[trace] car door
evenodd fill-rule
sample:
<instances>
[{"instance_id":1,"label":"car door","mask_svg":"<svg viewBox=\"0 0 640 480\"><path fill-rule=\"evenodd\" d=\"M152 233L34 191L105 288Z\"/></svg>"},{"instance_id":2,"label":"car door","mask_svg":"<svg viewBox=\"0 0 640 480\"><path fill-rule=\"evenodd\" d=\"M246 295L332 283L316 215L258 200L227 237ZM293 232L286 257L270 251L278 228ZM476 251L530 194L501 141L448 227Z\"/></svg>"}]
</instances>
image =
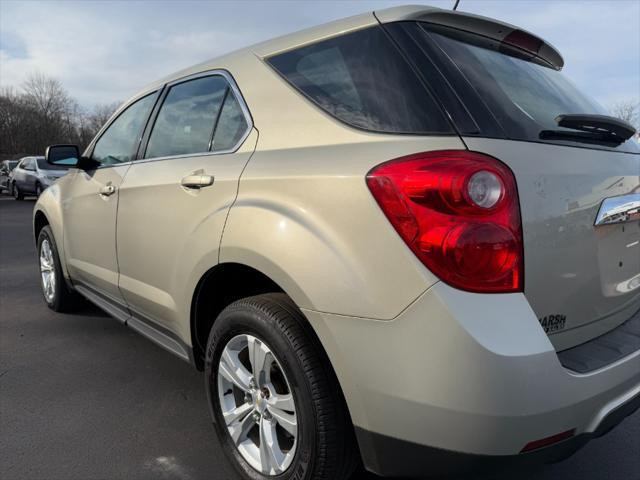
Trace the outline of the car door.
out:
<instances>
[{"instance_id":1,"label":"car door","mask_svg":"<svg viewBox=\"0 0 640 480\"><path fill-rule=\"evenodd\" d=\"M24 191L27 172L25 169L29 159L24 157L19 163L15 169L13 173L12 180L13 183L19 190Z\"/></svg>"},{"instance_id":2,"label":"car door","mask_svg":"<svg viewBox=\"0 0 640 480\"><path fill-rule=\"evenodd\" d=\"M117 243L120 272L119 286L134 318L146 323L150 321L175 333L184 340L189 339L188 323L177 320L188 318L194 278L217 263L219 245L227 213L236 196L240 174L254 150L257 137L247 110L232 79L226 72L218 71L183 79L167 85L145 136L146 146L130 169L121 188L118 218Z\"/></svg>"},{"instance_id":3,"label":"car door","mask_svg":"<svg viewBox=\"0 0 640 480\"><path fill-rule=\"evenodd\" d=\"M35 190L35 179L36 175L35 166L35 162L33 158L28 158L23 162L23 167L22 174L18 183L20 190L24 193L33 193Z\"/></svg>"},{"instance_id":4,"label":"car door","mask_svg":"<svg viewBox=\"0 0 640 480\"><path fill-rule=\"evenodd\" d=\"M69 274L80 290L94 299L112 304L120 310L112 312L116 316L120 313L127 312L124 301L118 287L118 271L116 251L116 216L119 194L118 190L138 148L143 130L158 95L154 92L134 101L120 112L89 149L91 158L97 167L91 170L72 169L65 180L66 188L60 189L65 196L62 200L64 220L63 226L64 230L63 239Z\"/></svg>"},{"instance_id":5,"label":"car door","mask_svg":"<svg viewBox=\"0 0 640 480\"><path fill-rule=\"evenodd\" d=\"M0 166L0 188L8 188L9 166L8 162L3 162Z\"/></svg>"}]
</instances>

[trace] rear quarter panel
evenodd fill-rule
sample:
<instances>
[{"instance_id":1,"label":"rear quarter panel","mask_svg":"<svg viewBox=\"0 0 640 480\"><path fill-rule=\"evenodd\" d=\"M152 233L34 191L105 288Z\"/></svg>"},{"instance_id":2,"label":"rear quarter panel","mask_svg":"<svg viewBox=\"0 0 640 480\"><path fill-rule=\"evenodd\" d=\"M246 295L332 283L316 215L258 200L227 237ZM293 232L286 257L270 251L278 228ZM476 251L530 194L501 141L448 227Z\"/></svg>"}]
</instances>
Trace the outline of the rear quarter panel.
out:
<instances>
[{"instance_id":1,"label":"rear quarter panel","mask_svg":"<svg viewBox=\"0 0 640 480\"><path fill-rule=\"evenodd\" d=\"M303 97L258 58L246 58L231 69L252 113L254 124L260 133L256 152L242 175L237 199L229 214L221 245L220 262L237 262L253 267L270 277L286 291L300 307L320 311L379 319L391 319L437 280L415 257L394 230L371 195L365 181L366 174L374 166L392 159L422 151L465 148L458 136L428 137L373 134L351 128L332 118Z\"/></svg>"}]
</instances>

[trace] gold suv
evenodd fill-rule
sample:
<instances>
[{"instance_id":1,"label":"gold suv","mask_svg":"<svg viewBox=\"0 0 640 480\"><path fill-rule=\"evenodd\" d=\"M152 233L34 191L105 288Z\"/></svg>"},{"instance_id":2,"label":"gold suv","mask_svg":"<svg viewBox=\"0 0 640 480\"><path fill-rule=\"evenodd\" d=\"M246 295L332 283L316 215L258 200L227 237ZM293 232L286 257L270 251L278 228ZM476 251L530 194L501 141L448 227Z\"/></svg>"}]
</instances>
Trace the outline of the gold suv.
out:
<instances>
[{"instance_id":1,"label":"gold suv","mask_svg":"<svg viewBox=\"0 0 640 480\"><path fill-rule=\"evenodd\" d=\"M640 157L630 124L610 117L562 76L563 58L550 44L530 33L492 19L423 7L401 7L353 17L270 41L189 68L147 86L116 112L82 155L74 145L54 145L46 151L47 162L70 167L67 174L42 193L34 209L34 223L45 302L55 311L71 310L81 296L204 372L211 415L222 447L244 479L345 480L358 465L382 475L415 477L489 468L497 463L538 462L562 459L636 409L640 401Z\"/></svg>"}]
</instances>

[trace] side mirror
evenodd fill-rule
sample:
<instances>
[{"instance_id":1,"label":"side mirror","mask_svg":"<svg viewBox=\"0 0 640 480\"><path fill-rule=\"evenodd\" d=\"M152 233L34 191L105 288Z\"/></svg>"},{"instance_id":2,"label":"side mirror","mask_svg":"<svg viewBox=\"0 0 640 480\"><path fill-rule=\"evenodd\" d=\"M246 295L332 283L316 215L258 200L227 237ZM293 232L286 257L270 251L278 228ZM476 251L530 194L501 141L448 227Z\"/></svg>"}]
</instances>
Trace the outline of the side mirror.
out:
<instances>
[{"instance_id":1,"label":"side mirror","mask_svg":"<svg viewBox=\"0 0 640 480\"><path fill-rule=\"evenodd\" d=\"M53 165L66 166L70 168L78 168L84 170L92 170L98 167L99 163L93 160L80 155L79 149L76 145L64 144L52 145L48 147L45 152L45 156L46 162Z\"/></svg>"},{"instance_id":2,"label":"side mirror","mask_svg":"<svg viewBox=\"0 0 640 480\"><path fill-rule=\"evenodd\" d=\"M75 145L54 145L47 147L45 153L46 162L53 165L57 165L73 167L77 166L79 162L80 156L78 147Z\"/></svg>"}]
</instances>

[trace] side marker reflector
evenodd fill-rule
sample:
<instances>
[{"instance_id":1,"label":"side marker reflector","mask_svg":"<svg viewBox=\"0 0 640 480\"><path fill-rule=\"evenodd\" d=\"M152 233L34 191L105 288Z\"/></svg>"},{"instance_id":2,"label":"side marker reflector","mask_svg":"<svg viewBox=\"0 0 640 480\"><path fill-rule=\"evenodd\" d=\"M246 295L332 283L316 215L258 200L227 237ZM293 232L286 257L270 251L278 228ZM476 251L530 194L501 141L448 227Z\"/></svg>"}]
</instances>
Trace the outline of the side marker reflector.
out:
<instances>
[{"instance_id":1,"label":"side marker reflector","mask_svg":"<svg viewBox=\"0 0 640 480\"><path fill-rule=\"evenodd\" d=\"M575 435L575 429L573 429L551 436L530 442L522 449L520 453L524 453L543 448L570 438Z\"/></svg>"}]
</instances>

